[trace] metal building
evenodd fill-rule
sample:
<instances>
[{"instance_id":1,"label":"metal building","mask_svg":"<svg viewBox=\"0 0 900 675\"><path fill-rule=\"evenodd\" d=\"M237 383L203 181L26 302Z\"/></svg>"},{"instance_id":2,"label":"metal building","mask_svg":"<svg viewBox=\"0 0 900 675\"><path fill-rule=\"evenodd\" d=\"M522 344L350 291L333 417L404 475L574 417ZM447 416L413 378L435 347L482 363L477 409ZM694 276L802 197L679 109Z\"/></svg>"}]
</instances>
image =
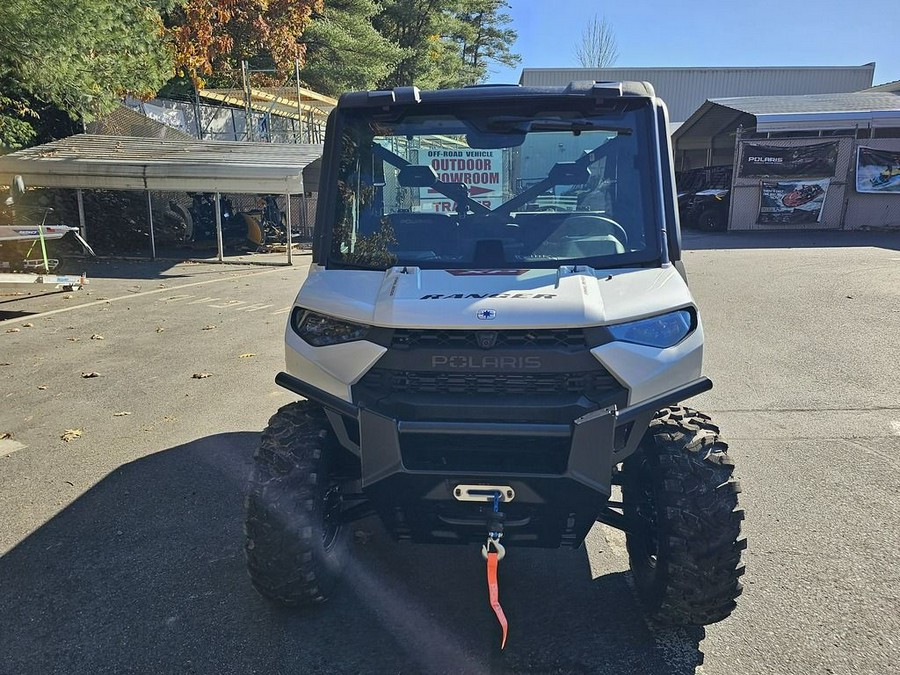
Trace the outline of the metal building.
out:
<instances>
[{"instance_id":1,"label":"metal building","mask_svg":"<svg viewBox=\"0 0 900 675\"><path fill-rule=\"evenodd\" d=\"M655 68L524 68L519 83L524 86L549 86L564 85L577 80L614 81L646 81L651 83L659 96L666 102L673 127L686 120L708 99L736 97L841 93L859 91L872 86L875 68L875 62L859 66L683 68L679 67Z\"/></svg>"}]
</instances>

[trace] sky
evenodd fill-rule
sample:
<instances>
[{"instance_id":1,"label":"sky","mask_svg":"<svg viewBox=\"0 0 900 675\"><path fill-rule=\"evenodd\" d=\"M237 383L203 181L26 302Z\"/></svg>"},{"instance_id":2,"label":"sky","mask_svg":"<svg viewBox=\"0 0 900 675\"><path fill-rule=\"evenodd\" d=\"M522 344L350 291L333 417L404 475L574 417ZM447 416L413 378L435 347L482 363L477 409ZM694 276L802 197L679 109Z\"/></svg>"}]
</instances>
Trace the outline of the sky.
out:
<instances>
[{"instance_id":1,"label":"sky","mask_svg":"<svg viewBox=\"0 0 900 675\"><path fill-rule=\"evenodd\" d=\"M900 0L882 0L878 2L849 2L845 0L746 0L739 2L732 0L635 0L607 3L588 0L509 0L513 28L519 32L514 49L522 56L522 63L511 69L494 65L489 83L518 82L522 67L579 67L573 50L582 33L583 25L595 14L605 17L613 27L620 54L615 67L683 67L860 65L875 61L875 85L900 79Z\"/></svg>"}]
</instances>

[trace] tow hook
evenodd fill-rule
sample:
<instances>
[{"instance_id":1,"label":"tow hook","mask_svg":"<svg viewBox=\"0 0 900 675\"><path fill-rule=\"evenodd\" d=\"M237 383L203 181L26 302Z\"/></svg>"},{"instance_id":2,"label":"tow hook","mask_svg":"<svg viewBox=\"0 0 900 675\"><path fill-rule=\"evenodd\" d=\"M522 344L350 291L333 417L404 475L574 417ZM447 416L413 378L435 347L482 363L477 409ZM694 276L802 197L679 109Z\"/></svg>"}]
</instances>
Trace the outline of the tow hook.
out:
<instances>
[{"instance_id":1,"label":"tow hook","mask_svg":"<svg viewBox=\"0 0 900 675\"><path fill-rule=\"evenodd\" d=\"M500 541L503 535L503 522L506 516L499 508L501 501L511 501L514 497L514 490L506 486L458 486L454 491L455 497L461 501L491 501L492 509L487 519L487 526L488 534L486 542L482 547L482 557L486 560L489 601L492 609L502 629L501 650L505 648L508 634L508 622L499 600L498 566L500 561L506 556L506 550Z\"/></svg>"}]
</instances>

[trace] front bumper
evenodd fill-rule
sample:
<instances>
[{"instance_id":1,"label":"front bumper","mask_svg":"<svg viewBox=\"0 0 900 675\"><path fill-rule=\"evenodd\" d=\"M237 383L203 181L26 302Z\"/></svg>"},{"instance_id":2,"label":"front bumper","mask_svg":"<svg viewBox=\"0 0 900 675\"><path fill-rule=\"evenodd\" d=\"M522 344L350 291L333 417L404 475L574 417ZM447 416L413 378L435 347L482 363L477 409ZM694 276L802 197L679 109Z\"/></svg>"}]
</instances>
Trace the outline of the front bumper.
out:
<instances>
[{"instance_id":1,"label":"front bumper","mask_svg":"<svg viewBox=\"0 0 900 675\"><path fill-rule=\"evenodd\" d=\"M613 467L634 452L656 411L711 389L713 383L705 377L646 401L620 409L613 405L587 413L567 424L422 421L398 420L353 404L282 372L276 376L276 383L325 407L342 443L360 456L362 487L388 528L397 536L418 541L473 542L484 538L485 508L455 501L452 490L459 484L504 484L515 489L515 501L503 505L507 520L505 542L553 548L562 544L578 546L610 494Z\"/></svg>"}]
</instances>

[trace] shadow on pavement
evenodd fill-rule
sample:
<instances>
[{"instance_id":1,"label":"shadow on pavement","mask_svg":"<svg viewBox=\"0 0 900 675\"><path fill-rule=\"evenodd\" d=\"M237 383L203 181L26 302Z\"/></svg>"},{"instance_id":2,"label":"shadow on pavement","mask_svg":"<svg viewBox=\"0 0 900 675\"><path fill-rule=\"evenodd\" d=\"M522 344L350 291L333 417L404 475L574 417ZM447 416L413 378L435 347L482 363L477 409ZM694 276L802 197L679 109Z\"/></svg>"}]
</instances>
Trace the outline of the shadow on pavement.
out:
<instances>
[{"instance_id":1,"label":"shadow on pavement","mask_svg":"<svg viewBox=\"0 0 900 675\"><path fill-rule=\"evenodd\" d=\"M684 250L747 249L872 247L893 250L900 250L900 232L846 231L759 231L702 232L683 228L682 233Z\"/></svg>"},{"instance_id":2,"label":"shadow on pavement","mask_svg":"<svg viewBox=\"0 0 900 675\"><path fill-rule=\"evenodd\" d=\"M243 485L258 434L234 433L206 437L144 458L118 468L0 559L0 671L19 673L188 672L199 673L518 673L644 673L664 675L694 673L702 658L699 648L703 630L651 634L636 605L624 572L592 577L585 551L512 551L500 568L501 596L511 624L509 644L502 655L496 650L499 634L487 602L483 563L476 548L397 545L387 539L374 519L356 525L355 555L345 583L331 601L311 611L295 612L273 608L252 590L244 568L242 533Z\"/></svg>"}]
</instances>

